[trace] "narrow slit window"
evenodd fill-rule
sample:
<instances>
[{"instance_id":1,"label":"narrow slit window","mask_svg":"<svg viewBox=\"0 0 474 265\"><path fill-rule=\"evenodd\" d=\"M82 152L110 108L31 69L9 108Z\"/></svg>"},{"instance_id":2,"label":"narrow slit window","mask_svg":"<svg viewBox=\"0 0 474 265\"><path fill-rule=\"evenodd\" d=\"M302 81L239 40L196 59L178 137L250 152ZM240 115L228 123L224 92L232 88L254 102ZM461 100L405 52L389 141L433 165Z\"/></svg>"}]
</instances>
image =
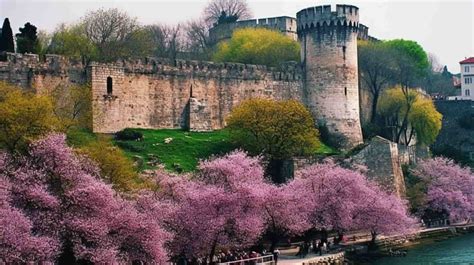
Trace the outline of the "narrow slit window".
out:
<instances>
[{"instance_id":1,"label":"narrow slit window","mask_svg":"<svg viewBox=\"0 0 474 265\"><path fill-rule=\"evenodd\" d=\"M346 46L342 46L343 58L345 61L346 57Z\"/></svg>"},{"instance_id":2,"label":"narrow slit window","mask_svg":"<svg viewBox=\"0 0 474 265\"><path fill-rule=\"evenodd\" d=\"M113 93L113 82L111 77L109 77L111 76L107 77L107 94L110 95Z\"/></svg>"},{"instance_id":3,"label":"narrow slit window","mask_svg":"<svg viewBox=\"0 0 474 265\"><path fill-rule=\"evenodd\" d=\"M347 87L344 87L344 95L347 96Z\"/></svg>"}]
</instances>

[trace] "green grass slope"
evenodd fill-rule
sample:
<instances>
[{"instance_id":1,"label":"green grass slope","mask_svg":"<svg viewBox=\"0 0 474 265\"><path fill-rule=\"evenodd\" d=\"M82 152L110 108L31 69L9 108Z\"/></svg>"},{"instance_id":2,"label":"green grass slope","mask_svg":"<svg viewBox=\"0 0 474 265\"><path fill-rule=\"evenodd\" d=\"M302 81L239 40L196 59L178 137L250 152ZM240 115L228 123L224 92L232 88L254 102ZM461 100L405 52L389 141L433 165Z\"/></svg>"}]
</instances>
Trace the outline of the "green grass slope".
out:
<instances>
[{"instance_id":1,"label":"green grass slope","mask_svg":"<svg viewBox=\"0 0 474 265\"><path fill-rule=\"evenodd\" d=\"M140 141L123 141L115 140L116 145L123 149L127 154L135 160L142 160L143 162L139 169L153 168L154 161L164 164L166 169L171 170L176 170L176 165L185 171L190 171L194 170L199 160L207 158L212 155L217 155L225 153L238 148L230 142L228 132L224 130L209 132L189 132L181 130L166 129L160 130L156 130L136 129L143 133L144 138ZM164 143L167 138L173 139L168 143Z\"/></svg>"},{"instance_id":2,"label":"green grass slope","mask_svg":"<svg viewBox=\"0 0 474 265\"><path fill-rule=\"evenodd\" d=\"M200 159L205 159L213 155L219 155L224 154L238 148L230 139L230 133L226 130L221 130L209 132L190 132L181 130L169 129L154 130L146 129L136 129L143 133L144 139L140 141L126 141L114 140L115 144L124 150L128 156L137 161L141 161L139 166L140 170L153 168L155 162L163 164L166 169L176 171L177 167L181 168L184 171L193 171ZM323 144L315 152L315 154L332 154L337 151ZM168 143L164 143L167 138L173 139Z\"/></svg>"}]
</instances>

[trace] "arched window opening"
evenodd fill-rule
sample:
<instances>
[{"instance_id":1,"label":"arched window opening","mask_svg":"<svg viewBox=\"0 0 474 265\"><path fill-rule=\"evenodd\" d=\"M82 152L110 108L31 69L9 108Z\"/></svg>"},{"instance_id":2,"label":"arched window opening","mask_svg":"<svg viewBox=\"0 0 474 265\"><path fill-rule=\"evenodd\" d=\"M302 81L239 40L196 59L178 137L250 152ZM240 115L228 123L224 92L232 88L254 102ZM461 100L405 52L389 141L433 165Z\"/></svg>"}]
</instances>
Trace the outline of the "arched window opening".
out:
<instances>
[{"instance_id":1,"label":"arched window opening","mask_svg":"<svg viewBox=\"0 0 474 265\"><path fill-rule=\"evenodd\" d=\"M111 77L109 77L111 76L107 77L107 94L110 95L112 94L113 90L113 82Z\"/></svg>"}]
</instances>

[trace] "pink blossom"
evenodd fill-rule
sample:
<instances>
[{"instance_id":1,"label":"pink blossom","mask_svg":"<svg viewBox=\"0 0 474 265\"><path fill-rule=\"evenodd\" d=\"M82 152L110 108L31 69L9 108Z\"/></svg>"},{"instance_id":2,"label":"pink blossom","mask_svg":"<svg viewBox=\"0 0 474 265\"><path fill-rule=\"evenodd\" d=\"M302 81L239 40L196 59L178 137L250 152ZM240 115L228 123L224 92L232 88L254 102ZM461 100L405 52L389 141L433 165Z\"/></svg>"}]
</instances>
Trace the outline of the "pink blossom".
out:
<instances>
[{"instance_id":1,"label":"pink blossom","mask_svg":"<svg viewBox=\"0 0 474 265\"><path fill-rule=\"evenodd\" d=\"M463 168L456 164L451 160L443 158L436 158L426 160L420 163L413 173L428 182L428 189L426 197L426 208L436 211L448 211L451 221L460 221L474 218L474 175L469 167Z\"/></svg>"},{"instance_id":2,"label":"pink blossom","mask_svg":"<svg viewBox=\"0 0 474 265\"><path fill-rule=\"evenodd\" d=\"M38 263L43 262L54 262L59 257L65 255L65 250L72 252L73 258L100 264L128 263L138 260L149 263L164 263L168 259L163 247L167 235L148 213L140 211L135 203L122 198L111 187L100 180L97 169L90 163L84 165L86 158L77 155L66 145L64 135L54 134L32 144L28 156L14 158L3 153L0 165L0 179L7 180L10 185L4 185L8 193L0 196L3 213L7 213L8 218L16 218L16 222L11 219L1 219L4 224L0 228L3 242L0 246L0 253L13 253L14 248L22 260ZM15 260L14 256L2 255L6 261Z\"/></svg>"}]
</instances>

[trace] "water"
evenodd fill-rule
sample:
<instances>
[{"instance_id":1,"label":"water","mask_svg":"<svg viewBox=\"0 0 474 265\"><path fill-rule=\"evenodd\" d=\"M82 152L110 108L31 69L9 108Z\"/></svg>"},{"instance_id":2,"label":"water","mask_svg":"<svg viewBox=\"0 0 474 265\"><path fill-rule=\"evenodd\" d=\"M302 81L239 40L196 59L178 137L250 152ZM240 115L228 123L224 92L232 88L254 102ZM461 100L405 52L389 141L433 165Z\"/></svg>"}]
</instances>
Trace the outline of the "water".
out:
<instances>
[{"instance_id":1,"label":"water","mask_svg":"<svg viewBox=\"0 0 474 265\"><path fill-rule=\"evenodd\" d=\"M420 265L445 264L461 265L466 264L474 264L474 233L469 234L456 237L443 241L430 244L422 245L409 249L407 257L388 257L380 259L372 263L378 265L413 265L411 264Z\"/></svg>"}]
</instances>

